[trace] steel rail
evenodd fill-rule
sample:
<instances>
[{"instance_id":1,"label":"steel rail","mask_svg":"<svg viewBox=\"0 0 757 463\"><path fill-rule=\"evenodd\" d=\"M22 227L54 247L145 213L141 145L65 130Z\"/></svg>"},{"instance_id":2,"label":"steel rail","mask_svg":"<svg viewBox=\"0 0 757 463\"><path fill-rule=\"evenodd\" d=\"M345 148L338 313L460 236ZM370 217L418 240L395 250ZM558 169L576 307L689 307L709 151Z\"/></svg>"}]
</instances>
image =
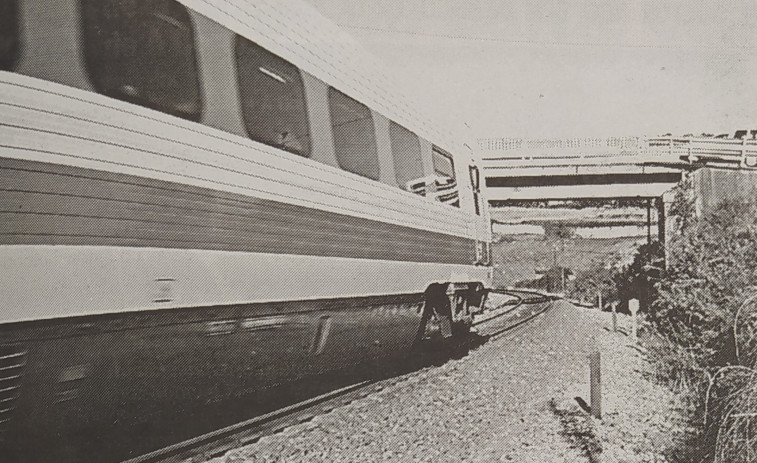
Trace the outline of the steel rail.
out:
<instances>
[{"instance_id":1,"label":"steel rail","mask_svg":"<svg viewBox=\"0 0 757 463\"><path fill-rule=\"evenodd\" d=\"M555 297L545 295L534 291L524 290L492 290L491 292L508 295L519 298L518 303L512 308L504 312L493 317L478 321L472 326L477 327L483 325L502 316L512 313L524 305L532 304L545 303L549 301L555 301ZM489 340L494 339L530 321L549 310L552 304L546 304L541 310L532 311L523 318L512 323L491 333L487 333L486 336ZM533 296L527 299L521 295Z\"/></svg>"},{"instance_id":2,"label":"steel rail","mask_svg":"<svg viewBox=\"0 0 757 463\"><path fill-rule=\"evenodd\" d=\"M318 411L322 414L370 394L364 391L371 386L377 384L379 380L366 380L274 411L242 422L171 445L123 462L124 463L165 463L202 461L222 455L226 451L254 442L267 435L274 434L292 425L309 421L316 415L311 411Z\"/></svg>"}]
</instances>

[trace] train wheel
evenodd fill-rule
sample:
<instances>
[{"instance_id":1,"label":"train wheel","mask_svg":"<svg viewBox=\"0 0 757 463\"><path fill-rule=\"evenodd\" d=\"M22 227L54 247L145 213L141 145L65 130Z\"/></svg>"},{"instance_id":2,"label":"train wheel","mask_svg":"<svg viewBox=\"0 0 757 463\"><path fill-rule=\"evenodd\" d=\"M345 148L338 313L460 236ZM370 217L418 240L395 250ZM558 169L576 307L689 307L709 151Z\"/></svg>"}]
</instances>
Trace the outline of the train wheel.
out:
<instances>
[{"instance_id":1,"label":"train wheel","mask_svg":"<svg viewBox=\"0 0 757 463\"><path fill-rule=\"evenodd\" d=\"M438 285L427 289L424 306L423 313L414 343L413 356L423 359L427 362L435 363L444 362L451 358L460 358L465 356L470 348L470 320L463 320L453 321L450 299L446 293L443 286Z\"/></svg>"},{"instance_id":2,"label":"train wheel","mask_svg":"<svg viewBox=\"0 0 757 463\"><path fill-rule=\"evenodd\" d=\"M453 334L448 341L450 356L452 358L458 359L467 355L470 350L470 327L471 327L470 323L465 322L461 322L454 325Z\"/></svg>"}]
</instances>

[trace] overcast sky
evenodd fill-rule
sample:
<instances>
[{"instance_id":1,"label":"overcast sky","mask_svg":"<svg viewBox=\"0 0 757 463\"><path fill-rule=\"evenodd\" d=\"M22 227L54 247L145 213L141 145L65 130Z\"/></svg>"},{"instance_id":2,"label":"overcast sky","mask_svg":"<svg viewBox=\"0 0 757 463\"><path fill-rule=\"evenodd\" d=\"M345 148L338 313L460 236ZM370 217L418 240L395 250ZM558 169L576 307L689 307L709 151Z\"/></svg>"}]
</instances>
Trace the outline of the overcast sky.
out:
<instances>
[{"instance_id":1,"label":"overcast sky","mask_svg":"<svg viewBox=\"0 0 757 463\"><path fill-rule=\"evenodd\" d=\"M450 123L468 122L475 137L545 137L650 135L732 131L739 128L757 128L757 3L753 0L726 1L670 0L559 1L511 0L307 0L343 28L383 61L405 90L416 96L421 105Z\"/></svg>"}]
</instances>

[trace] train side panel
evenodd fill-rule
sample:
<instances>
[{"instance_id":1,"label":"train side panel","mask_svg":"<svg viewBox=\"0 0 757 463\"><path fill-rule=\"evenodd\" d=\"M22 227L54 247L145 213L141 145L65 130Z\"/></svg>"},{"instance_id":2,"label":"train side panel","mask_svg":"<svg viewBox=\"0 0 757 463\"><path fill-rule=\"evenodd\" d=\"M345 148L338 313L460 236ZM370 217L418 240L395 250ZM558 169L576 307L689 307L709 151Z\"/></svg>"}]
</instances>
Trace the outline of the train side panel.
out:
<instances>
[{"instance_id":1,"label":"train side panel","mask_svg":"<svg viewBox=\"0 0 757 463\"><path fill-rule=\"evenodd\" d=\"M0 6L0 255L5 270L0 271L0 437L10 441L104 427L131 426L193 403L208 403L257 394L266 388L373 359L405 354L418 337L430 287L437 297L465 310L489 283L488 246L490 239L485 204L470 173L476 159L462 152L453 135L414 115L363 53L308 6L293 2L130 0L8 0Z\"/></svg>"}]
</instances>

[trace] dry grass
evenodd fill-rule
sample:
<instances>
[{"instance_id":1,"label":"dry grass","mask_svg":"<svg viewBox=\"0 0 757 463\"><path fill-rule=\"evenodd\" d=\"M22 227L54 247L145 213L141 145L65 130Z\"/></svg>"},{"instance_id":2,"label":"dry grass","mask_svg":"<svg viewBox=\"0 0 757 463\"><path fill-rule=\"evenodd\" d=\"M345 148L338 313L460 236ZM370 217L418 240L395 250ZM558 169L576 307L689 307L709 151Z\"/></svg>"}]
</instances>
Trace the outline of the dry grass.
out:
<instances>
[{"instance_id":1,"label":"dry grass","mask_svg":"<svg viewBox=\"0 0 757 463\"><path fill-rule=\"evenodd\" d=\"M746 299L737 312L733 324L733 337L738 365L728 366L719 369L715 374L710 376L706 399L705 421L709 418L708 414L713 388L719 386L721 397L717 398L714 404L717 408L716 415L718 419L715 455L715 463L757 463L757 369L755 365L757 357L757 347L754 342L757 337L757 313L754 309L754 301L757 300L757 295L753 294L750 298Z\"/></svg>"},{"instance_id":2,"label":"dry grass","mask_svg":"<svg viewBox=\"0 0 757 463\"><path fill-rule=\"evenodd\" d=\"M714 461L718 463L757 463L757 371L743 367L734 366L719 369L715 374L710 376L710 383L707 389L705 416L705 427L716 433Z\"/></svg>"},{"instance_id":3,"label":"dry grass","mask_svg":"<svg viewBox=\"0 0 757 463\"><path fill-rule=\"evenodd\" d=\"M755 324L754 309L742 315L742 322L734 321L733 336L736 346L736 355L742 365L729 365L713 370L706 369L692 349L687 349L673 342L657 332L650 330L643 337L644 344L648 347L649 357L654 367L652 371L655 381L667 384L678 394L698 403L699 411L691 414L690 419L706 439L695 439L689 442L691 452L703 461L718 463L757 463L757 371L754 364L757 353L754 343Z\"/></svg>"}]
</instances>

